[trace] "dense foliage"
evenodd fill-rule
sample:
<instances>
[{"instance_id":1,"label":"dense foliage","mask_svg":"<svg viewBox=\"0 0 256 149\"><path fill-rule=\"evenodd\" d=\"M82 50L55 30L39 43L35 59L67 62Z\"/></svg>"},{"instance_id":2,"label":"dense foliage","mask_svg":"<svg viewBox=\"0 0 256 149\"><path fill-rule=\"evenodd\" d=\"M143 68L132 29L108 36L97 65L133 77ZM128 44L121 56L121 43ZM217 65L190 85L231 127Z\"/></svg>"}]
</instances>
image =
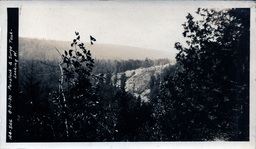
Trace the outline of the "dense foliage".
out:
<instances>
[{"instance_id":1,"label":"dense foliage","mask_svg":"<svg viewBox=\"0 0 256 149\"><path fill-rule=\"evenodd\" d=\"M17 117L17 124L15 124L14 141L147 141L218 140L238 140L242 141L249 140L249 49L250 9L228 9L219 11L199 8L194 17L190 14L186 16L187 21L183 24L184 30L183 34L186 39L186 47L178 42L174 46L179 52L176 57L177 64L170 65L157 74L152 75L149 82L150 94L150 101L144 103L140 97L126 91L127 76L124 71L140 68L146 69L153 66L171 63L168 59L155 60L145 59L144 61L140 60L114 61L108 60L93 60L90 52L80 40L80 35L76 31L76 37L71 44L71 48L60 54L61 61L21 60L19 78L20 100L14 102L20 106L16 109ZM97 40L91 36L91 45ZM114 77L119 73L120 78Z\"/></svg>"},{"instance_id":2,"label":"dense foliage","mask_svg":"<svg viewBox=\"0 0 256 149\"><path fill-rule=\"evenodd\" d=\"M249 19L250 13L249 9L235 9L219 11L204 9L199 8L196 13L200 19L196 20L191 14L187 14L187 22L183 24L184 28L183 34L187 41L187 46L183 46L179 43L175 43L175 47L179 52L176 57L177 63L177 68L175 72L167 75L165 81L162 85L157 101L158 107L156 106L157 115L163 119L161 123L162 130L165 130L164 134L171 140L212 140L216 139L227 140L248 140L249 134L249 40L249 30L250 24ZM159 109L166 111L159 113Z\"/></svg>"}]
</instances>

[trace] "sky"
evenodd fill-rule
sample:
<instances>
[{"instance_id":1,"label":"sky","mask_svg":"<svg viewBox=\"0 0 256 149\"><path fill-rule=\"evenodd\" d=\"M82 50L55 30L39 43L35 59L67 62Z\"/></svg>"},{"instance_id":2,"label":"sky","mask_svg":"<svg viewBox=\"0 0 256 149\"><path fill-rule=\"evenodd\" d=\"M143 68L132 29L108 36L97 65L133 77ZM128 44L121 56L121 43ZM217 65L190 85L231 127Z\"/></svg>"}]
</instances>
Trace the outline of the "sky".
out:
<instances>
[{"instance_id":1,"label":"sky","mask_svg":"<svg viewBox=\"0 0 256 149\"><path fill-rule=\"evenodd\" d=\"M56 3L45 5L25 5L20 8L20 37L26 37L44 39L49 39L67 41L72 41L75 36L75 31L79 32L81 36L81 40L84 42L89 42L89 36L91 35L97 39L97 43L102 43L132 46L137 47L174 52L174 43L178 41L184 40L182 35L183 29L181 25L186 21L185 16L190 12L196 12L196 7L193 8L189 7L185 8L178 4L166 2L127 2L92 2L73 3L71 2L60 5Z\"/></svg>"}]
</instances>

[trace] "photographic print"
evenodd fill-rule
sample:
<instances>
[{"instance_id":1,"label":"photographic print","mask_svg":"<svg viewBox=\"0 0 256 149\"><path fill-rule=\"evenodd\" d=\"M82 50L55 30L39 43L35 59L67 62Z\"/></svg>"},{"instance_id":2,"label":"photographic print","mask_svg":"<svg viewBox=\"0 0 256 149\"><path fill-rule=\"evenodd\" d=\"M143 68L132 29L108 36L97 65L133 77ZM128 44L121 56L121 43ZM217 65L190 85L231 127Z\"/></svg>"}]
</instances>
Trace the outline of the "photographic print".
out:
<instances>
[{"instance_id":1,"label":"photographic print","mask_svg":"<svg viewBox=\"0 0 256 149\"><path fill-rule=\"evenodd\" d=\"M235 141L250 142L250 64L251 18L251 7L205 7L198 5L183 8L178 2L93 2L85 2L53 3L38 5L23 5L19 7L6 8L7 14L7 49L6 120L6 142L11 143L40 142L40 143L55 142L163 142L191 141L210 142L220 141L227 142Z\"/></svg>"}]
</instances>

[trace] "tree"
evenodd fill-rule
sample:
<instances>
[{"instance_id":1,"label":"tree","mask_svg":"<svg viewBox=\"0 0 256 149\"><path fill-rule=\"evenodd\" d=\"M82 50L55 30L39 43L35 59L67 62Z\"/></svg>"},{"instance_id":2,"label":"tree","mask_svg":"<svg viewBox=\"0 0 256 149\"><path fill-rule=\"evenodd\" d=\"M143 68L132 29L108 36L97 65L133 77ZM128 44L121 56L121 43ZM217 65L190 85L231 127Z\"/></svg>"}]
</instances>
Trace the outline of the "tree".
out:
<instances>
[{"instance_id":1,"label":"tree","mask_svg":"<svg viewBox=\"0 0 256 149\"><path fill-rule=\"evenodd\" d=\"M173 107L166 111L165 117L170 121L162 125L169 126L165 129L171 129L168 134L172 139L185 140L212 140L216 139L233 140L248 140L249 134L249 104L249 31L250 9L228 9L219 11L199 8L196 13L196 19L190 14L187 15L187 21L183 24L184 30L183 35L187 40L187 46L182 46L179 42L175 43L175 47L179 52L176 57L178 67L173 77L167 77L162 89L169 92L161 95L159 99L165 101L169 98L169 107ZM242 124L237 121L243 119Z\"/></svg>"},{"instance_id":2,"label":"tree","mask_svg":"<svg viewBox=\"0 0 256 149\"><path fill-rule=\"evenodd\" d=\"M125 89L127 78L125 73L122 73L120 80L120 88L124 93L125 91Z\"/></svg>"},{"instance_id":3,"label":"tree","mask_svg":"<svg viewBox=\"0 0 256 149\"><path fill-rule=\"evenodd\" d=\"M41 79L38 74L38 62L33 60L29 61L26 61L25 65L20 74L20 84L21 84L19 93L19 99L15 103L18 105L16 111L17 109L17 129L15 129L15 140L18 141L22 140L23 141L37 141L39 140L44 141L48 141L52 139L46 132L50 130L50 127L47 126L48 120L47 122L48 116L48 104L44 97L44 93L42 90L41 83L42 85Z\"/></svg>"},{"instance_id":4,"label":"tree","mask_svg":"<svg viewBox=\"0 0 256 149\"><path fill-rule=\"evenodd\" d=\"M32 60L28 65L28 69L26 70L25 77L21 82L21 83L23 87L23 93L26 99L27 99L27 103L34 104L39 101L41 97L40 95L41 91L40 84L41 83L37 76L36 71L35 62Z\"/></svg>"},{"instance_id":5,"label":"tree","mask_svg":"<svg viewBox=\"0 0 256 149\"><path fill-rule=\"evenodd\" d=\"M76 36L71 45L71 49L67 51L65 49L64 54L61 54L62 60L59 64L60 71L59 92L52 94L49 99L52 104L53 114L52 116L60 123L57 125L53 123L55 131L58 132L58 140L73 141L92 141L96 141L99 133L99 127L103 127L100 121L100 98L98 94L98 85L99 80L104 76L100 75L98 76L91 74L94 66L94 59L92 59L90 50L87 50L82 42L80 42L80 36L78 32L75 32ZM57 128L61 125L61 129ZM60 130L65 130L64 132Z\"/></svg>"}]
</instances>

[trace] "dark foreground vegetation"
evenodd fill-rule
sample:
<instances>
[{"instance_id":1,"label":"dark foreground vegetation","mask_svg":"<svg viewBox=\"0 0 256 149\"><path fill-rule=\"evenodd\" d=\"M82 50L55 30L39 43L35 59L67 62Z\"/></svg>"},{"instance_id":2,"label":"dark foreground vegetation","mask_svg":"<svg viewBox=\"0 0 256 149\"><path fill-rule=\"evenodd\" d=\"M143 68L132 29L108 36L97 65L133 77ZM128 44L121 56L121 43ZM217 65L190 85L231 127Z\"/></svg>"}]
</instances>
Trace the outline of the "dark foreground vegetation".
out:
<instances>
[{"instance_id":1,"label":"dark foreground vegetation","mask_svg":"<svg viewBox=\"0 0 256 149\"><path fill-rule=\"evenodd\" d=\"M187 39L186 46L176 43L175 47L179 52L176 57L176 64L168 67L158 77L152 76L150 83L150 101L145 102L125 90L126 76L122 75L117 86L117 78L112 79L113 74L143 67L145 68L169 63L167 59L153 60L147 59L143 61L139 60L118 61L96 60L92 59L91 52L80 41L80 35L76 31L76 36L71 45L71 50L67 49L64 53L60 53L61 61L20 60L19 73L19 100L15 100L14 113L16 117L13 132L13 141L123 141L191 141L216 140L249 141L249 77L250 9L231 9L219 11L204 9L198 9L196 13L197 19L196 21L191 14L186 15L187 21L183 24L184 28L183 36ZM97 39L91 38L92 45Z\"/></svg>"}]
</instances>

